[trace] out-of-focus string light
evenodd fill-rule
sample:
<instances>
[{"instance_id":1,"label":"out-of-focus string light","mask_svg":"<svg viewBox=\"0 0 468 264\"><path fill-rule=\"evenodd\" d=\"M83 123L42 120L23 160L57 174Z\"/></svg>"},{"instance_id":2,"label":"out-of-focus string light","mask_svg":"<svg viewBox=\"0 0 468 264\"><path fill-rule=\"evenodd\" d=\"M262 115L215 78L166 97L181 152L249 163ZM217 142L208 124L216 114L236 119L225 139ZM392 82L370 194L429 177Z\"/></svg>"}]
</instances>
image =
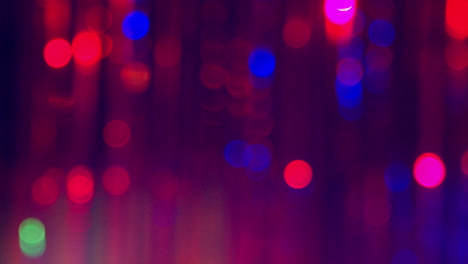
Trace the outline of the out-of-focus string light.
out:
<instances>
[{"instance_id":1,"label":"out-of-focus string light","mask_svg":"<svg viewBox=\"0 0 468 264\"><path fill-rule=\"evenodd\" d=\"M267 77L272 75L275 69L276 65L276 61L275 57L272 52L266 49L256 49L250 54L249 61L249 67L252 74L258 77Z\"/></svg>"},{"instance_id":2,"label":"out-of-focus string light","mask_svg":"<svg viewBox=\"0 0 468 264\"><path fill-rule=\"evenodd\" d=\"M283 40L289 47L294 48L301 48L307 45L310 39L311 35L311 27L305 23L299 20L289 20L285 25L283 29Z\"/></svg>"},{"instance_id":3,"label":"out-of-focus string light","mask_svg":"<svg viewBox=\"0 0 468 264\"><path fill-rule=\"evenodd\" d=\"M326 0L325 2L324 9L326 17L328 20L335 24L342 25L347 23L351 21L355 15L356 11L356 0Z\"/></svg>"},{"instance_id":4,"label":"out-of-focus string light","mask_svg":"<svg viewBox=\"0 0 468 264\"><path fill-rule=\"evenodd\" d=\"M312 169L308 163L302 160L294 160L289 163L285 168L284 173L284 179L288 186L295 189L301 189L306 187L311 182L313 174Z\"/></svg>"},{"instance_id":5,"label":"out-of-focus string light","mask_svg":"<svg viewBox=\"0 0 468 264\"><path fill-rule=\"evenodd\" d=\"M125 17L122 23L122 31L126 37L132 40L138 40L144 37L149 32L149 28L150 24L148 16L144 13L140 11L132 11Z\"/></svg>"},{"instance_id":6,"label":"out-of-focus string light","mask_svg":"<svg viewBox=\"0 0 468 264\"><path fill-rule=\"evenodd\" d=\"M222 67L218 65L214 64L204 64L201 69L200 72L200 79L203 85L208 88L211 89L218 89L226 85L227 81L228 75L225 69Z\"/></svg>"},{"instance_id":7,"label":"out-of-focus string light","mask_svg":"<svg viewBox=\"0 0 468 264\"><path fill-rule=\"evenodd\" d=\"M72 52L76 62L81 65L86 65L84 66L92 65L96 63L101 59L102 53L101 39L99 35L95 32L81 32L76 35L72 42Z\"/></svg>"},{"instance_id":8,"label":"out-of-focus string light","mask_svg":"<svg viewBox=\"0 0 468 264\"><path fill-rule=\"evenodd\" d=\"M422 153L417 159L414 164L413 172L416 180L421 186L428 188L433 188L439 186L443 181L445 177L445 166L443 162L437 154L431 153Z\"/></svg>"},{"instance_id":9,"label":"out-of-focus string light","mask_svg":"<svg viewBox=\"0 0 468 264\"><path fill-rule=\"evenodd\" d=\"M32 190L32 195L35 202L42 205L50 205L54 203L57 199L59 192L57 182L52 178L45 175L36 180L33 185Z\"/></svg>"},{"instance_id":10,"label":"out-of-focus string light","mask_svg":"<svg viewBox=\"0 0 468 264\"><path fill-rule=\"evenodd\" d=\"M150 76L150 72L149 68L146 64L142 63L134 62L136 63L130 63L124 66L121 70L120 75L123 82L128 90L132 92L144 92L147 88L149 84Z\"/></svg>"},{"instance_id":11,"label":"out-of-focus string light","mask_svg":"<svg viewBox=\"0 0 468 264\"><path fill-rule=\"evenodd\" d=\"M126 122L125 122L121 120L113 120L109 122L108 122L104 128L103 133L104 140L108 146L116 148L119 148L125 146L129 141L131 136L131 132L129 127Z\"/></svg>"},{"instance_id":12,"label":"out-of-focus string light","mask_svg":"<svg viewBox=\"0 0 468 264\"><path fill-rule=\"evenodd\" d=\"M467 152L466 150L462 156L461 161L461 168L462 172L466 175L468 175L468 150Z\"/></svg>"},{"instance_id":13,"label":"out-of-focus string light","mask_svg":"<svg viewBox=\"0 0 468 264\"><path fill-rule=\"evenodd\" d=\"M119 196L125 193L128 189L130 185L130 178L127 170L120 166L112 166L105 171L103 175L103 185L106 191L110 194L114 196Z\"/></svg>"},{"instance_id":14,"label":"out-of-focus string light","mask_svg":"<svg viewBox=\"0 0 468 264\"><path fill-rule=\"evenodd\" d=\"M46 235L45 228L42 222L35 218L28 218L23 220L19 226L18 232L19 236L19 242L20 248L23 254L28 257L37 257L41 256L45 252L46 244Z\"/></svg>"},{"instance_id":15,"label":"out-of-focus string light","mask_svg":"<svg viewBox=\"0 0 468 264\"><path fill-rule=\"evenodd\" d=\"M468 9L468 2L464 0L447 0L446 3L445 17L446 21L446 31L449 36L455 39L462 40L466 39L468 36L468 15L467 17Z\"/></svg>"},{"instance_id":16,"label":"out-of-focus string light","mask_svg":"<svg viewBox=\"0 0 468 264\"><path fill-rule=\"evenodd\" d=\"M359 60L351 58L345 58L341 60L340 60L337 66L337 78L341 83L349 86L353 86L359 84L362 79L363 75L363 69L362 64Z\"/></svg>"},{"instance_id":17,"label":"out-of-focus string light","mask_svg":"<svg viewBox=\"0 0 468 264\"><path fill-rule=\"evenodd\" d=\"M360 83L357 84L352 86L345 85L340 82L336 82L336 93L338 100L339 104L345 107L352 108L357 107L362 102L363 94L362 87Z\"/></svg>"},{"instance_id":18,"label":"out-of-focus string light","mask_svg":"<svg viewBox=\"0 0 468 264\"><path fill-rule=\"evenodd\" d=\"M56 68L61 68L67 65L71 59L72 54L71 49L69 42L63 39L53 39L48 42L45 47L43 52L45 62L51 67Z\"/></svg>"},{"instance_id":19,"label":"out-of-focus string light","mask_svg":"<svg viewBox=\"0 0 468 264\"><path fill-rule=\"evenodd\" d=\"M73 203L78 204L85 204L89 202L92 198L94 194L94 180L91 171L87 168L83 166L77 166L72 169L69 173L67 177L67 191L68 197Z\"/></svg>"},{"instance_id":20,"label":"out-of-focus string light","mask_svg":"<svg viewBox=\"0 0 468 264\"><path fill-rule=\"evenodd\" d=\"M247 169L252 171L257 172L261 171L267 168L271 163L272 158L272 154L269 148L261 144L255 144L248 146L247 150L246 148L247 155L250 159L248 164L246 167Z\"/></svg>"}]
</instances>

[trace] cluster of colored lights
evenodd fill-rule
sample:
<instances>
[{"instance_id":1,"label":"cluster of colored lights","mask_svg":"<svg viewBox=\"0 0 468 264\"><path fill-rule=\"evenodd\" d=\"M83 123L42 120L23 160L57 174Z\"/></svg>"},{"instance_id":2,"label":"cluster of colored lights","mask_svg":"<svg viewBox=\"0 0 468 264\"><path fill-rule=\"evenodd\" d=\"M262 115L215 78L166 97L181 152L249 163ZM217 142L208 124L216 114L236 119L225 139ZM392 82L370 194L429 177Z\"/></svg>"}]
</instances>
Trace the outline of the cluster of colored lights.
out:
<instances>
[{"instance_id":1,"label":"cluster of colored lights","mask_svg":"<svg viewBox=\"0 0 468 264\"><path fill-rule=\"evenodd\" d=\"M364 69L362 64L363 44L362 40L358 35L350 39L345 39L340 42L338 46L340 59L337 65L337 79L335 83L336 94L339 105L339 111L342 118L349 121L353 121L359 119L363 112L363 90L361 81L364 73Z\"/></svg>"}]
</instances>

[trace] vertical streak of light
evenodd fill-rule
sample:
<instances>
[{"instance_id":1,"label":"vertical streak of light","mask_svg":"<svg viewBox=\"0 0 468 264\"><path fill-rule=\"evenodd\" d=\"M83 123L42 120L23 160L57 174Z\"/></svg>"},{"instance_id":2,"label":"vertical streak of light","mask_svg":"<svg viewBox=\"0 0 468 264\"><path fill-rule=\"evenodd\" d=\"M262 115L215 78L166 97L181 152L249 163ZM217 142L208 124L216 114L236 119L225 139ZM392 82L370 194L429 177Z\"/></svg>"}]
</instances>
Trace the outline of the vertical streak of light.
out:
<instances>
[{"instance_id":1,"label":"vertical streak of light","mask_svg":"<svg viewBox=\"0 0 468 264\"><path fill-rule=\"evenodd\" d=\"M418 13L421 15L418 20L422 29L421 38L419 44L421 48L419 55L419 67L418 78L420 82L418 90L419 92L419 102L418 154L428 151L439 153L443 153L443 138L445 126L444 97L445 99L443 80L441 76L443 62L442 53L437 52L440 48L437 42L431 40L441 36L434 35L440 33L433 28L434 22L440 22L433 17L443 18L443 14L440 14L441 9L436 5L422 5L422 10ZM426 189L422 187L418 187L417 200L417 226L418 254L422 263L442 262L443 254L442 234L443 222L443 201L442 190L444 183L440 187L433 189ZM416 5L419 10L421 5Z\"/></svg>"}]
</instances>

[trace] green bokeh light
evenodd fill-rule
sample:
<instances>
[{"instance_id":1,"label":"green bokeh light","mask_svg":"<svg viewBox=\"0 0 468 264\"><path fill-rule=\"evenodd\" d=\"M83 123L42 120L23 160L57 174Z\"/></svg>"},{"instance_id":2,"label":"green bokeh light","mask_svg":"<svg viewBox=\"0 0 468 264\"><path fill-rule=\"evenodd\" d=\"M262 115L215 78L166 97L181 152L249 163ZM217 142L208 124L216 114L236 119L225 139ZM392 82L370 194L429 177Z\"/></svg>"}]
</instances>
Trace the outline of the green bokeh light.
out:
<instances>
[{"instance_id":1,"label":"green bokeh light","mask_svg":"<svg viewBox=\"0 0 468 264\"><path fill-rule=\"evenodd\" d=\"M20 247L24 255L32 257L36 257L41 255L44 253L46 245L45 234L45 228L43 224L40 220L33 218L27 218L20 224L19 229L19 241Z\"/></svg>"}]
</instances>

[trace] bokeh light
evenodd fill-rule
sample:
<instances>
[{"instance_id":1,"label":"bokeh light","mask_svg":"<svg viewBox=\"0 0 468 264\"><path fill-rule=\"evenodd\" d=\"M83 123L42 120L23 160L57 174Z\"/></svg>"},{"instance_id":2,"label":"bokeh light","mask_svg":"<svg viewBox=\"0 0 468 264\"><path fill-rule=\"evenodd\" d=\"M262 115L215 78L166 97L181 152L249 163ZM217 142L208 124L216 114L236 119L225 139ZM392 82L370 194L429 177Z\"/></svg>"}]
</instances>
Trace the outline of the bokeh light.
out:
<instances>
[{"instance_id":1,"label":"bokeh light","mask_svg":"<svg viewBox=\"0 0 468 264\"><path fill-rule=\"evenodd\" d=\"M275 57L271 51L264 49L256 49L250 54L249 59L249 66L250 70L255 76L260 77L267 77L273 74L274 71L276 66L276 61Z\"/></svg>"},{"instance_id":2,"label":"bokeh light","mask_svg":"<svg viewBox=\"0 0 468 264\"><path fill-rule=\"evenodd\" d=\"M409 167L404 164L399 162L395 162L390 165L386 170L384 176L385 182L389 190L396 193L404 191L408 188L411 181L411 171Z\"/></svg>"},{"instance_id":3,"label":"bokeh light","mask_svg":"<svg viewBox=\"0 0 468 264\"><path fill-rule=\"evenodd\" d=\"M179 64L181 57L181 46L180 41L174 38L167 37L157 40L154 51L154 55L156 64L164 68L171 68Z\"/></svg>"},{"instance_id":4,"label":"bokeh light","mask_svg":"<svg viewBox=\"0 0 468 264\"><path fill-rule=\"evenodd\" d=\"M246 154L249 159L248 165L246 167L247 169L252 171L257 172L261 171L267 168L271 163L272 158L272 154L269 148L261 144L253 144L249 146L248 146L246 150Z\"/></svg>"},{"instance_id":5,"label":"bokeh light","mask_svg":"<svg viewBox=\"0 0 468 264\"><path fill-rule=\"evenodd\" d=\"M45 47L43 53L45 62L51 67L56 68L61 68L67 65L71 59L71 48L69 42L63 39L53 39L48 42Z\"/></svg>"},{"instance_id":6,"label":"bokeh light","mask_svg":"<svg viewBox=\"0 0 468 264\"><path fill-rule=\"evenodd\" d=\"M399 251L393 256L391 264L418 264L418 259L416 255L410 250L404 249L406 250L401 250Z\"/></svg>"},{"instance_id":7,"label":"bokeh light","mask_svg":"<svg viewBox=\"0 0 468 264\"><path fill-rule=\"evenodd\" d=\"M295 48L300 48L305 46L309 42L311 35L311 30L310 26L303 22L299 20L289 20L285 25L283 29L283 39L286 44L290 47Z\"/></svg>"},{"instance_id":8,"label":"bokeh light","mask_svg":"<svg viewBox=\"0 0 468 264\"><path fill-rule=\"evenodd\" d=\"M137 40L143 38L148 32L150 23L147 15L144 13L140 11L133 11L128 14L124 19L122 24L122 28L124 35L128 38L132 40Z\"/></svg>"},{"instance_id":9,"label":"bokeh light","mask_svg":"<svg viewBox=\"0 0 468 264\"><path fill-rule=\"evenodd\" d=\"M136 62L134 63L130 63L124 66L121 70L120 75L123 82L128 90L134 92L144 92L148 88L150 77L150 71L147 65L143 63Z\"/></svg>"},{"instance_id":10,"label":"bokeh light","mask_svg":"<svg viewBox=\"0 0 468 264\"><path fill-rule=\"evenodd\" d=\"M59 194L59 191L58 186L56 182L53 178L46 176L42 176L35 181L32 187L32 196L35 202L42 205L50 205L54 203L57 199Z\"/></svg>"},{"instance_id":11,"label":"bokeh light","mask_svg":"<svg viewBox=\"0 0 468 264\"><path fill-rule=\"evenodd\" d=\"M103 175L103 185L106 191L110 194L115 196L119 196L125 193L129 189L130 183L130 178L127 170L120 166L112 166L105 171Z\"/></svg>"},{"instance_id":12,"label":"bokeh light","mask_svg":"<svg viewBox=\"0 0 468 264\"><path fill-rule=\"evenodd\" d=\"M249 163L251 158L250 156L250 152L247 152L248 144L245 142L240 140L236 140L227 144L224 151L224 156L227 162L232 166L238 168L246 167Z\"/></svg>"},{"instance_id":13,"label":"bokeh light","mask_svg":"<svg viewBox=\"0 0 468 264\"><path fill-rule=\"evenodd\" d=\"M440 157L435 154L431 153L422 153L417 159L414 164L414 168L413 170L414 176L417 182L422 186L429 188L433 188L439 186L443 181L445 177L445 166L443 162Z\"/></svg>"},{"instance_id":14,"label":"bokeh light","mask_svg":"<svg viewBox=\"0 0 468 264\"><path fill-rule=\"evenodd\" d=\"M345 58L341 60L340 60L337 66L337 78L341 83L349 86L353 86L358 84L362 79L363 75L363 69L361 61L353 58Z\"/></svg>"},{"instance_id":15,"label":"bokeh light","mask_svg":"<svg viewBox=\"0 0 468 264\"><path fill-rule=\"evenodd\" d=\"M289 163L286 167L284 171L284 179L288 186L295 189L301 189L307 186L311 182L313 174L312 169L308 163L302 160L294 160Z\"/></svg>"},{"instance_id":16,"label":"bokeh light","mask_svg":"<svg viewBox=\"0 0 468 264\"><path fill-rule=\"evenodd\" d=\"M18 232L19 236L19 242L20 248L22 252L25 256L32 257L36 257L40 256L44 253L46 245L46 235L45 228L42 222L35 218L28 218L23 220L19 226Z\"/></svg>"},{"instance_id":17,"label":"bokeh light","mask_svg":"<svg viewBox=\"0 0 468 264\"><path fill-rule=\"evenodd\" d=\"M389 22L385 20L374 20L369 26L368 30L369 38L371 42L380 47L386 47L390 46L393 42L395 38L395 30L392 24Z\"/></svg>"},{"instance_id":18,"label":"bokeh light","mask_svg":"<svg viewBox=\"0 0 468 264\"><path fill-rule=\"evenodd\" d=\"M361 84L359 83L355 85L351 86L345 85L340 82L336 82L335 86L336 88L336 92L339 104L345 107L352 108L358 106L362 101L363 96L362 89L363 91Z\"/></svg>"},{"instance_id":19,"label":"bokeh light","mask_svg":"<svg viewBox=\"0 0 468 264\"><path fill-rule=\"evenodd\" d=\"M76 62L82 65L91 65L97 63L101 57L102 53L102 49L101 40L100 36L95 32L79 32L75 37L72 42L72 52Z\"/></svg>"},{"instance_id":20,"label":"bokeh light","mask_svg":"<svg viewBox=\"0 0 468 264\"><path fill-rule=\"evenodd\" d=\"M68 197L73 203L80 204L85 204L89 202L92 198L94 193L94 182L93 177L91 171L87 168L83 166L77 166L72 169L69 173L67 177L67 191Z\"/></svg>"},{"instance_id":21,"label":"bokeh light","mask_svg":"<svg viewBox=\"0 0 468 264\"><path fill-rule=\"evenodd\" d=\"M468 175L468 151L465 151L463 155L462 154L461 163L461 168L462 172L466 175Z\"/></svg>"},{"instance_id":22,"label":"bokeh light","mask_svg":"<svg viewBox=\"0 0 468 264\"><path fill-rule=\"evenodd\" d=\"M356 0L326 0L324 7L325 14L328 20L335 24L342 25L347 23L351 21L355 15L356 11Z\"/></svg>"},{"instance_id":23,"label":"bokeh light","mask_svg":"<svg viewBox=\"0 0 468 264\"><path fill-rule=\"evenodd\" d=\"M462 40L466 39L468 36L468 18L467 14L468 6L468 2L463 0L447 0L446 3L445 15L446 23L446 28L447 34L451 37L455 39Z\"/></svg>"},{"instance_id":24,"label":"bokeh light","mask_svg":"<svg viewBox=\"0 0 468 264\"><path fill-rule=\"evenodd\" d=\"M121 120L113 120L109 122L108 122L104 128L103 132L103 136L104 140L108 146L116 148L119 148L125 146L129 141L131 137L131 132L129 127L126 122L125 122Z\"/></svg>"},{"instance_id":25,"label":"bokeh light","mask_svg":"<svg viewBox=\"0 0 468 264\"><path fill-rule=\"evenodd\" d=\"M204 64L201 69L200 74L200 79L202 83L206 88L213 89L217 89L221 88L226 85L228 76L226 70L222 67L218 65L214 64Z\"/></svg>"}]
</instances>

